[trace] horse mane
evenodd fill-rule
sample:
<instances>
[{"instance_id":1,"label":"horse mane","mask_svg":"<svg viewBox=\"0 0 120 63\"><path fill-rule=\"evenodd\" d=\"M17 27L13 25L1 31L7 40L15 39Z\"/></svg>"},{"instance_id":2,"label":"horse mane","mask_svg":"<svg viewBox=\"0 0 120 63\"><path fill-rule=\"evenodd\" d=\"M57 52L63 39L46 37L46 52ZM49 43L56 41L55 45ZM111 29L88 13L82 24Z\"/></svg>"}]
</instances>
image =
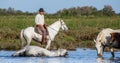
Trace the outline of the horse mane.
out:
<instances>
[{"instance_id":1,"label":"horse mane","mask_svg":"<svg viewBox=\"0 0 120 63\"><path fill-rule=\"evenodd\" d=\"M52 27L53 26L57 23L59 22L59 20L57 21L47 27Z\"/></svg>"},{"instance_id":2,"label":"horse mane","mask_svg":"<svg viewBox=\"0 0 120 63\"><path fill-rule=\"evenodd\" d=\"M102 42L104 41L104 38L105 36L102 30L98 35L97 37L97 41Z\"/></svg>"},{"instance_id":3,"label":"horse mane","mask_svg":"<svg viewBox=\"0 0 120 63\"><path fill-rule=\"evenodd\" d=\"M106 43L108 38L106 37L108 37L110 32L113 31L112 29L108 28L107 29L103 29L98 35L97 37L97 41L98 41L104 44Z\"/></svg>"}]
</instances>

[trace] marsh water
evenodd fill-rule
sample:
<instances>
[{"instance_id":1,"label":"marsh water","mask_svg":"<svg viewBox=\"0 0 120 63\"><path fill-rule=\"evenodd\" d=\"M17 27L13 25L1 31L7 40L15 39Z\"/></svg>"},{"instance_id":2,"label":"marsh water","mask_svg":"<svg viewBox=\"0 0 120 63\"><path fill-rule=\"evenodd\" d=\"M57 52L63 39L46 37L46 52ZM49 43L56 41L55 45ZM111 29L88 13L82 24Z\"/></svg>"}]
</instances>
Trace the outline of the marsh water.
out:
<instances>
[{"instance_id":1,"label":"marsh water","mask_svg":"<svg viewBox=\"0 0 120 63\"><path fill-rule=\"evenodd\" d=\"M98 58L97 55L96 50L89 49L85 49L77 48L76 51L69 51L68 53L69 55L65 57L14 57L10 56L16 51L7 51L1 50L0 53L0 63L120 63L120 51L116 52L115 53L115 58L111 58L111 53L109 52L104 52L104 54L103 58Z\"/></svg>"}]
</instances>

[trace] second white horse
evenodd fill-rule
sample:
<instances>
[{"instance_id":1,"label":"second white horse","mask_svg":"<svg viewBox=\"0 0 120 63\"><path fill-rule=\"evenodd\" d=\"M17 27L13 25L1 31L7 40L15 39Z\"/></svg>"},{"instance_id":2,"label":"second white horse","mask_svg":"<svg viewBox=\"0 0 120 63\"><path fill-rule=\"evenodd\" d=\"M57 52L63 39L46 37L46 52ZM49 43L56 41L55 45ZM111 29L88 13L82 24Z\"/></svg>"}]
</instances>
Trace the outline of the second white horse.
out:
<instances>
[{"instance_id":1,"label":"second white horse","mask_svg":"<svg viewBox=\"0 0 120 63\"><path fill-rule=\"evenodd\" d=\"M67 55L67 53L68 53L66 49L59 49L56 51L50 51L44 48L43 48L36 46L27 46L29 47L24 47L24 48L14 53L12 56L43 56L54 57L58 56L61 57L62 56L63 57Z\"/></svg>"}]
</instances>

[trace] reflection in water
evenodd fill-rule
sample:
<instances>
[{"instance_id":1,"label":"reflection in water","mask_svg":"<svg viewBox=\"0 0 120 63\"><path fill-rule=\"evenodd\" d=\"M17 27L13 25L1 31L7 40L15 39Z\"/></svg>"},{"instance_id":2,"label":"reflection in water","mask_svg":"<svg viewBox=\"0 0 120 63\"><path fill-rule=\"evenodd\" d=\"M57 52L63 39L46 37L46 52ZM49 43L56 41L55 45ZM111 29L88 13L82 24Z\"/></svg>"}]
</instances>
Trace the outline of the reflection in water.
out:
<instances>
[{"instance_id":1,"label":"reflection in water","mask_svg":"<svg viewBox=\"0 0 120 63\"><path fill-rule=\"evenodd\" d=\"M109 59L105 58L97 58L97 63L120 63L120 58L107 58Z\"/></svg>"},{"instance_id":2,"label":"reflection in water","mask_svg":"<svg viewBox=\"0 0 120 63\"><path fill-rule=\"evenodd\" d=\"M102 58L97 58L97 62L100 63L111 63L111 61L109 60L105 60Z\"/></svg>"},{"instance_id":3,"label":"reflection in water","mask_svg":"<svg viewBox=\"0 0 120 63\"><path fill-rule=\"evenodd\" d=\"M97 58L97 62L100 63L105 63L102 58Z\"/></svg>"},{"instance_id":4,"label":"reflection in water","mask_svg":"<svg viewBox=\"0 0 120 63\"><path fill-rule=\"evenodd\" d=\"M111 53L109 52L104 52L104 53L103 57L105 58L97 58L97 54L96 50L86 49L80 49L80 48L75 51L69 51L68 55L69 54L67 57L14 57L10 56L16 51L0 51L0 63L120 63L120 52L115 52L115 56L117 57L111 59L110 56L111 58Z\"/></svg>"}]
</instances>

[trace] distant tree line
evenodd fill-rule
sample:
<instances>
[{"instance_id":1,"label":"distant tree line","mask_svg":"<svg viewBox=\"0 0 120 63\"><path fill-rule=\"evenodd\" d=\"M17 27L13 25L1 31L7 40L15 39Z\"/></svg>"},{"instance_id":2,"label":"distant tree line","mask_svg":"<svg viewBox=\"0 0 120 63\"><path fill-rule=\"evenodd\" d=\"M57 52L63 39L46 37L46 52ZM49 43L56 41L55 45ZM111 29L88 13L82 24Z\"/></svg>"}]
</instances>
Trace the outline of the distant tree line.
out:
<instances>
[{"instance_id":1,"label":"distant tree line","mask_svg":"<svg viewBox=\"0 0 120 63\"><path fill-rule=\"evenodd\" d=\"M116 14L112 7L113 6L107 5L105 5L103 9L99 10L96 8L92 6L75 7L69 8L67 9L65 8L56 12L57 13L51 14L45 13L47 17L68 17L73 16L74 17L87 16L87 17L91 16L95 17L93 16L114 16L119 14ZM0 7L0 15L34 15L38 12L31 13L26 11L27 12L23 12L20 10L13 10L15 9L10 7L7 9L1 9Z\"/></svg>"},{"instance_id":2,"label":"distant tree line","mask_svg":"<svg viewBox=\"0 0 120 63\"><path fill-rule=\"evenodd\" d=\"M115 16L116 14L112 7L113 6L107 5L105 5L103 9L99 10L96 10L98 9L92 6L76 7L70 8L68 9L64 8L63 10L59 10L56 14L56 15L63 16L78 16L76 17L83 16L88 16L86 17L91 16Z\"/></svg>"},{"instance_id":3,"label":"distant tree line","mask_svg":"<svg viewBox=\"0 0 120 63\"><path fill-rule=\"evenodd\" d=\"M24 12L20 10L14 10L14 8L10 7L8 9L4 9L0 8L0 15L32 15L36 13L31 13L27 11L25 12Z\"/></svg>"}]
</instances>

